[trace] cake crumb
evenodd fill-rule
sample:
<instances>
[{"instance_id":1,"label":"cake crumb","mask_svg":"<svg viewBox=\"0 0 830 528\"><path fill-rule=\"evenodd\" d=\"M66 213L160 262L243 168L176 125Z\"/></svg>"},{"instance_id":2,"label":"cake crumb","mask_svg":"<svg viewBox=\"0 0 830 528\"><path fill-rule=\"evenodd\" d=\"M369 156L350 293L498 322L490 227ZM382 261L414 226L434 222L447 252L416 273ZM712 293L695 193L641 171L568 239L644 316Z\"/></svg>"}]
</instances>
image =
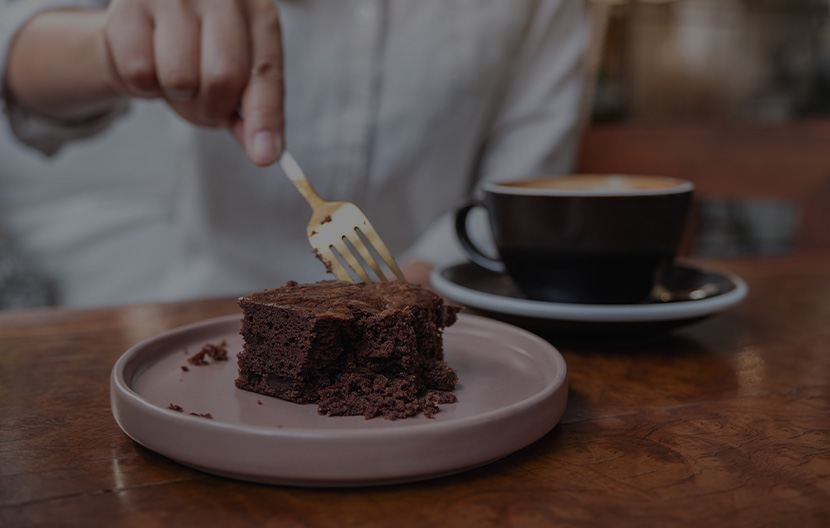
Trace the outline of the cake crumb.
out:
<instances>
[{"instance_id":1,"label":"cake crumb","mask_svg":"<svg viewBox=\"0 0 830 528\"><path fill-rule=\"evenodd\" d=\"M174 403L170 403L167 409L173 410L179 412L185 412L183 407ZM190 415L211 419L213 419L212 413L195 413L191 412Z\"/></svg>"},{"instance_id":2,"label":"cake crumb","mask_svg":"<svg viewBox=\"0 0 830 528\"><path fill-rule=\"evenodd\" d=\"M259 400L257 400L257 404L259 405L263 405L263 402Z\"/></svg>"},{"instance_id":3,"label":"cake crumb","mask_svg":"<svg viewBox=\"0 0 830 528\"><path fill-rule=\"evenodd\" d=\"M380 416L387 420L394 421L422 413L431 420L440 411L439 404L455 403L458 399L453 392L431 390L423 397L419 398L418 387L415 376L407 376L388 378L381 374L370 374L345 372L338 382L320 391L320 400L318 404L318 414L330 416L362 416L367 420Z\"/></svg>"},{"instance_id":4,"label":"cake crumb","mask_svg":"<svg viewBox=\"0 0 830 528\"><path fill-rule=\"evenodd\" d=\"M204 345L200 351L188 359L188 363L195 366L204 366L211 363L206 358L212 358L213 362L220 361L227 361L228 357L227 352L227 344L225 340L222 340L220 344L217 345L209 343ZM184 366L183 369L187 370Z\"/></svg>"},{"instance_id":5,"label":"cake crumb","mask_svg":"<svg viewBox=\"0 0 830 528\"><path fill-rule=\"evenodd\" d=\"M317 248L313 248L313 253L318 260L324 264L326 273L333 274L333 270L331 261L326 260L322 255Z\"/></svg>"},{"instance_id":6,"label":"cake crumb","mask_svg":"<svg viewBox=\"0 0 830 528\"><path fill-rule=\"evenodd\" d=\"M188 372L189 370L189 368L187 366L183 365L182 364L181 369L184 372Z\"/></svg>"},{"instance_id":7,"label":"cake crumb","mask_svg":"<svg viewBox=\"0 0 830 528\"><path fill-rule=\"evenodd\" d=\"M449 404L457 402L457 396L453 392L445 391L431 391L426 394L425 400L436 404Z\"/></svg>"}]
</instances>

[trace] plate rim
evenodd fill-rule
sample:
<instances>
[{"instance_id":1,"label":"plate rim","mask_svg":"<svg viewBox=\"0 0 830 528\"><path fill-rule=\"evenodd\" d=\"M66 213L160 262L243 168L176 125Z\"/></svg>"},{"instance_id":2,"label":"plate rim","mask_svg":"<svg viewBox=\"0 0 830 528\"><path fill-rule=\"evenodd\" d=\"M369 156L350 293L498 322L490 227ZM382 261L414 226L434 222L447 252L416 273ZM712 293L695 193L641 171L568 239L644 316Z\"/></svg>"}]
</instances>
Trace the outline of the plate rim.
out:
<instances>
[{"instance_id":1,"label":"plate rim","mask_svg":"<svg viewBox=\"0 0 830 528\"><path fill-rule=\"evenodd\" d=\"M557 321L612 323L674 321L702 317L723 311L739 303L747 296L749 289L745 281L736 275L707 269L708 273L716 274L730 280L736 287L725 293L711 298L660 304L617 305L577 304L559 303L509 297L484 292L463 286L445 277L444 273L449 269L463 265L475 265L469 262L457 262L452 264L434 268L430 275L430 282L434 289L451 300L473 308L501 314ZM701 267L684 263L684 267L702 271Z\"/></svg>"},{"instance_id":2,"label":"plate rim","mask_svg":"<svg viewBox=\"0 0 830 528\"><path fill-rule=\"evenodd\" d=\"M285 424L279 427L227 423L170 411L148 401L135 391L131 386L140 371L140 366L130 366L135 370L128 381L125 376L125 369L142 351L162 346L166 340L209 329L219 333L227 330L228 325L237 324L241 316L234 314L191 323L159 333L132 346L120 356L113 367L110 378L111 409L116 422L125 434L140 444L178 462L210 473L234 476L235 472L222 463L210 468L201 463L175 456L157 448L143 434L137 435L132 422L139 420L132 415L140 414L142 419L155 421L159 427L169 424L191 429L195 432L222 436L246 437L253 442L294 442L298 441L355 443L367 439L380 443L416 436L415 442L423 441L419 435L448 437L459 429L474 429L487 426L490 422L500 423L514 419L549 402L554 402L555 416L545 416L543 425L535 427L542 432L523 444L512 448L496 457L487 456L473 464L441 471L432 476L462 471L507 455L537 440L554 428L560 421L567 403L568 371L566 362L557 348L533 333L510 324L471 314L459 314L459 318L473 325L462 327L472 331L497 326L533 343L556 368L540 390L521 400L495 409L449 421L425 421L412 425L366 429L357 427L331 430L295 427ZM428 475L399 475L391 477L345 479L341 478L319 478L305 479L301 476L267 475L255 478L243 471L235 477L243 480L301 485L365 485L390 481L409 481L432 477ZM506 342L506 348L512 348L516 343Z\"/></svg>"}]
</instances>

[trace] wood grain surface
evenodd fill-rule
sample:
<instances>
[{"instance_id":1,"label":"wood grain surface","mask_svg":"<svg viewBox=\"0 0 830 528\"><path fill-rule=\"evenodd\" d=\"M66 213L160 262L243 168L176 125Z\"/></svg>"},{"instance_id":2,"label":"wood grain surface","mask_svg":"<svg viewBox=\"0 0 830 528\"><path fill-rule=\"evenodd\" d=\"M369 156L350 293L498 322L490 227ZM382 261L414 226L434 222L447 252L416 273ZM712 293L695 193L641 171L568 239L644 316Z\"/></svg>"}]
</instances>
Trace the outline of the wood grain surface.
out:
<instances>
[{"instance_id":1,"label":"wood grain surface","mask_svg":"<svg viewBox=\"0 0 830 528\"><path fill-rule=\"evenodd\" d=\"M278 526L282 527L535 526L830 526L830 254L805 255L791 258L706 263L743 276L752 291L744 303L729 311L651 342L596 345L573 343L559 346L569 366L569 404L561 424L536 443L495 463L461 474L417 483L371 488L309 489L259 485L211 476L177 464L128 440L113 420L109 400L109 377L113 364L127 348L162 331L192 322L239 311L231 299L86 310L46 310L0 313L0 526Z\"/></svg>"}]
</instances>

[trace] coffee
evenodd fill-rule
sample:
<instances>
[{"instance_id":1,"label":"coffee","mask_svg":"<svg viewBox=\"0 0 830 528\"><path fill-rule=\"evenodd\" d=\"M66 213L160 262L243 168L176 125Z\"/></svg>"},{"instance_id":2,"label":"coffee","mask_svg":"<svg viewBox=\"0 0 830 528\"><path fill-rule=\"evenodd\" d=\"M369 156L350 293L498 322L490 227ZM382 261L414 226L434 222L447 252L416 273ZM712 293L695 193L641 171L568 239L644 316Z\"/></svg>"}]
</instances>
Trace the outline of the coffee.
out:
<instances>
[{"instance_id":1,"label":"coffee","mask_svg":"<svg viewBox=\"0 0 830 528\"><path fill-rule=\"evenodd\" d=\"M573 176L555 177L502 183L497 185L506 188L546 191L582 191L593 194L616 194L637 193L641 191L660 191L674 189L687 189L690 183L673 178L650 176L618 175L575 175Z\"/></svg>"},{"instance_id":2,"label":"coffee","mask_svg":"<svg viewBox=\"0 0 830 528\"><path fill-rule=\"evenodd\" d=\"M507 273L526 296L532 299L559 302L607 304L636 303L645 300L665 269L671 264L684 231L694 185L686 181L665 177L614 175L578 175L574 176L489 184L483 185L484 199L468 203L456 212L456 232L463 247L472 261L490 270ZM466 216L478 205L487 209L499 259L493 259L483 254L471 240L466 231Z\"/></svg>"}]
</instances>

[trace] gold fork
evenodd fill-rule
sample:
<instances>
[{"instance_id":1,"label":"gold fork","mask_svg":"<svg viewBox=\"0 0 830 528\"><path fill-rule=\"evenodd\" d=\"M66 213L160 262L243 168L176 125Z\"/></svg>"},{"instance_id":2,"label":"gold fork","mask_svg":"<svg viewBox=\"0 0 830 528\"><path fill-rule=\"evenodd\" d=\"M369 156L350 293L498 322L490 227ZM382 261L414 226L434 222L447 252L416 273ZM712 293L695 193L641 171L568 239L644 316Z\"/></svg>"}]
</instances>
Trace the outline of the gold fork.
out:
<instances>
[{"instance_id":1,"label":"gold fork","mask_svg":"<svg viewBox=\"0 0 830 528\"><path fill-rule=\"evenodd\" d=\"M403 274L389 251L363 212L354 203L338 201L324 201L315 191L292 155L286 149L279 162L282 169L311 207L312 213L307 229L308 239L317 256L332 273L341 281L354 282L353 278L337 257L338 254L364 283L373 282L360 262L366 263L380 281L387 280L378 263L364 241L368 243L374 251L399 280L405 281ZM353 250L360 256L360 261Z\"/></svg>"}]
</instances>

